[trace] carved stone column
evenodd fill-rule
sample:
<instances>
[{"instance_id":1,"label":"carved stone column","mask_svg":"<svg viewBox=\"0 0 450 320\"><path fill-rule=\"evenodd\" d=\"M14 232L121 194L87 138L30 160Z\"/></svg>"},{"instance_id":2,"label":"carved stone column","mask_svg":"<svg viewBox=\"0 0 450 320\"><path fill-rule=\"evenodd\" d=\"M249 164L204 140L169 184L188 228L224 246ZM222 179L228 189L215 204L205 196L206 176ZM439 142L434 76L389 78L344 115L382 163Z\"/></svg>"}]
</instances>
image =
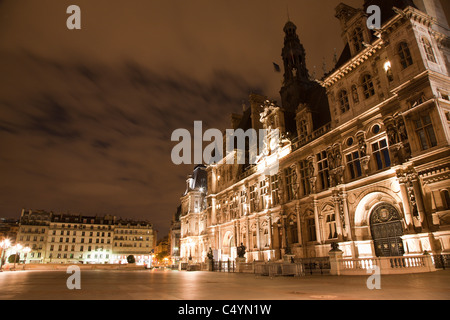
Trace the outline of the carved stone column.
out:
<instances>
[{"instance_id":1,"label":"carved stone column","mask_svg":"<svg viewBox=\"0 0 450 320\"><path fill-rule=\"evenodd\" d=\"M256 229L257 245L257 250L259 251L261 250L261 246L260 231L260 220L258 216L256 218Z\"/></svg>"},{"instance_id":2,"label":"carved stone column","mask_svg":"<svg viewBox=\"0 0 450 320\"><path fill-rule=\"evenodd\" d=\"M300 207L297 203L295 210L296 212L297 224L298 242L301 247L303 244L302 234L301 229L300 212Z\"/></svg>"},{"instance_id":3,"label":"carved stone column","mask_svg":"<svg viewBox=\"0 0 450 320\"><path fill-rule=\"evenodd\" d=\"M216 213L216 199L217 198L213 197L211 199L211 223L212 225L216 225L217 224Z\"/></svg>"},{"instance_id":4,"label":"carved stone column","mask_svg":"<svg viewBox=\"0 0 450 320\"><path fill-rule=\"evenodd\" d=\"M250 248L250 222L248 216L246 220L247 234L247 238L246 236L247 240L246 247L250 249L254 249L252 248Z\"/></svg>"},{"instance_id":5,"label":"carved stone column","mask_svg":"<svg viewBox=\"0 0 450 320\"><path fill-rule=\"evenodd\" d=\"M272 216L270 212L268 214L268 228L269 244L269 249L273 249L273 245L272 232Z\"/></svg>"},{"instance_id":6,"label":"carved stone column","mask_svg":"<svg viewBox=\"0 0 450 320\"><path fill-rule=\"evenodd\" d=\"M315 223L316 233L316 239L318 243L322 243L323 241L321 231L319 216L318 207L318 200L313 200L314 212Z\"/></svg>"},{"instance_id":7,"label":"carved stone column","mask_svg":"<svg viewBox=\"0 0 450 320\"><path fill-rule=\"evenodd\" d=\"M286 238L286 220L285 222L286 217L284 213L280 213L280 218L282 234L282 240L281 247L282 249L286 249L287 245Z\"/></svg>"}]
</instances>

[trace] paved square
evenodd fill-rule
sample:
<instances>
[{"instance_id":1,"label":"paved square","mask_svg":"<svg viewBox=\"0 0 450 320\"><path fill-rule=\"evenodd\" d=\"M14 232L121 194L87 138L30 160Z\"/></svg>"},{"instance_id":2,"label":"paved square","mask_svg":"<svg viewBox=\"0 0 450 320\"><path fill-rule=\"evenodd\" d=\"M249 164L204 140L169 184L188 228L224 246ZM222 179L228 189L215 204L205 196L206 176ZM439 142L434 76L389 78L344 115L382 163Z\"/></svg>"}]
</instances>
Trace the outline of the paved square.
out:
<instances>
[{"instance_id":1,"label":"paved square","mask_svg":"<svg viewBox=\"0 0 450 320\"><path fill-rule=\"evenodd\" d=\"M250 274L199 272L160 270L127 271L123 270L81 270L81 290L69 290L66 285L67 278L71 275L63 271L20 271L0 273L0 300L45 300L49 299L66 300L82 299L89 300L254 300L309 300L332 299L347 300L356 299L387 300L410 300L414 299L437 300L450 300L450 270L421 274L397 275L385 275L381 277L381 290L369 290L366 285L367 276L331 276L279 277L273 278L257 276Z\"/></svg>"}]
</instances>

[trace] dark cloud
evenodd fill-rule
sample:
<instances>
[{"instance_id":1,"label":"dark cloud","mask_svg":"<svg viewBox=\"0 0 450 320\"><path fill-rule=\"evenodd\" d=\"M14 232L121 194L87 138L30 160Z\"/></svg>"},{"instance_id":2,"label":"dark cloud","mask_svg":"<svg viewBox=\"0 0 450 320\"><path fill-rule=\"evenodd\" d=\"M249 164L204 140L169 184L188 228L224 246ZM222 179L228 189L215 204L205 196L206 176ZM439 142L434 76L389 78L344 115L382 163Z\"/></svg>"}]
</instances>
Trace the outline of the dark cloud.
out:
<instances>
[{"instance_id":1,"label":"dark cloud","mask_svg":"<svg viewBox=\"0 0 450 320\"><path fill-rule=\"evenodd\" d=\"M213 73L210 81L202 81L180 73L162 75L150 70L136 62L125 61L120 65L107 65L93 62L57 64L29 52L13 55L1 51L0 58L10 62L7 68L26 76L27 82L17 78L17 82L9 85L22 88L28 94L17 96L15 91L1 93L0 110L8 117L0 123L0 128L7 133L0 136L0 144L8 147L8 157L1 157L0 166L5 178L0 183L1 194L17 196L2 198L0 209L3 215L16 216L22 207L95 214L110 213L122 216L147 218L166 230L184 187L184 180L192 167L188 166L177 167L170 162L171 149L175 144L170 141L172 131L178 128L192 129L195 120L203 120L205 125L224 128L228 125L228 119L223 112L240 111L239 101L255 88L239 75L219 70Z\"/></svg>"}]
</instances>

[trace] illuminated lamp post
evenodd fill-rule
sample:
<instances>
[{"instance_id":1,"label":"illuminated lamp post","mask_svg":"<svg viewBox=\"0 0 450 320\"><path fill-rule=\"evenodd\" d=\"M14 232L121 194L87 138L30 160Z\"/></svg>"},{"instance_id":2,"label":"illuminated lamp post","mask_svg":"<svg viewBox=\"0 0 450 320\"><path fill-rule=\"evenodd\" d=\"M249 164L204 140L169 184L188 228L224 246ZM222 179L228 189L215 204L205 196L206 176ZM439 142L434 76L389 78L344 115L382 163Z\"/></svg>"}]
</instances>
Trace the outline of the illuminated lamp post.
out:
<instances>
[{"instance_id":1,"label":"illuminated lamp post","mask_svg":"<svg viewBox=\"0 0 450 320\"><path fill-rule=\"evenodd\" d=\"M2 249L2 254L0 260L0 272L4 271L2 270L3 262L5 254L6 249L8 249L9 248L11 244L9 239L4 239L4 240L0 242L0 246Z\"/></svg>"},{"instance_id":2,"label":"illuminated lamp post","mask_svg":"<svg viewBox=\"0 0 450 320\"><path fill-rule=\"evenodd\" d=\"M15 250L14 265L14 272L16 269L16 263L18 255L20 251L23 247L21 244L17 244L12 248Z\"/></svg>"}]
</instances>

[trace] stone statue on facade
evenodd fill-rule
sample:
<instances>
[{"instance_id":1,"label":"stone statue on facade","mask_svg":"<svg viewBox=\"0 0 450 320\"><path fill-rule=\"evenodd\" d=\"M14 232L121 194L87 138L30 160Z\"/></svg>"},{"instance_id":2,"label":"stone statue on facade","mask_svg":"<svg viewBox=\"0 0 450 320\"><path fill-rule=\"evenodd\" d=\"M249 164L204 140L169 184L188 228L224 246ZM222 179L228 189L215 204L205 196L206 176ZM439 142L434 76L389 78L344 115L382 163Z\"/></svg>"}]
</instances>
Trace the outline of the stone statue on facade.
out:
<instances>
[{"instance_id":1,"label":"stone statue on facade","mask_svg":"<svg viewBox=\"0 0 450 320\"><path fill-rule=\"evenodd\" d=\"M210 246L208 253L207 252L207 257L209 260L213 260L214 257L213 254L211 247Z\"/></svg>"},{"instance_id":2,"label":"stone statue on facade","mask_svg":"<svg viewBox=\"0 0 450 320\"><path fill-rule=\"evenodd\" d=\"M237 254L239 258L244 258L246 253L246 248L243 244L242 242L241 244L238 248L237 246Z\"/></svg>"}]
</instances>

